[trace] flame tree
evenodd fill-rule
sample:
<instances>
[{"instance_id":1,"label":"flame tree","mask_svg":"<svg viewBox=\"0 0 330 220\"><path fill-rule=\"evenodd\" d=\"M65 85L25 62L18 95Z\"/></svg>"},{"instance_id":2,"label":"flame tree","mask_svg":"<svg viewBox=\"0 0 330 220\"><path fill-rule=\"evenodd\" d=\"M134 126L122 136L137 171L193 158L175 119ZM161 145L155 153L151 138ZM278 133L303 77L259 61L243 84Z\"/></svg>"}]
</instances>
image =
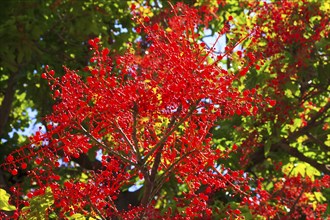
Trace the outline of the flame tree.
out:
<instances>
[{"instance_id":1,"label":"flame tree","mask_svg":"<svg viewBox=\"0 0 330 220\"><path fill-rule=\"evenodd\" d=\"M328 27L327 6L315 3L285 1L281 3L265 3L261 2L237 3L246 9L221 18L215 13L231 3L217 5L212 1L195 8L179 3L153 17L141 15L136 5L131 6L137 33L141 35L141 40L132 42L124 55L110 56L110 49L101 47L99 37L88 41L92 56L86 68L74 71L64 66L65 76L57 77L54 71L47 66L41 77L47 81L53 93L52 98L56 101L52 113L45 117L46 132L41 128L30 139L30 143L9 154L2 166L14 176L25 170L28 176L25 182L11 187L10 205L5 192L2 210L13 212L1 213L15 218L40 218L149 219L162 218L166 219L257 218L302 218L315 219L324 217L327 207L325 201L329 197L325 189L329 187L328 150L327 134L329 118L328 87L329 77L323 75L328 64L326 56ZM225 36L227 44L223 51L218 51L215 43L209 46L200 34L207 27L218 27L216 42ZM128 205L121 204L123 196L132 185L143 187L130 195L137 200ZM91 158L95 163L85 167L83 161ZM224 21L220 27L217 21Z\"/></svg>"}]
</instances>

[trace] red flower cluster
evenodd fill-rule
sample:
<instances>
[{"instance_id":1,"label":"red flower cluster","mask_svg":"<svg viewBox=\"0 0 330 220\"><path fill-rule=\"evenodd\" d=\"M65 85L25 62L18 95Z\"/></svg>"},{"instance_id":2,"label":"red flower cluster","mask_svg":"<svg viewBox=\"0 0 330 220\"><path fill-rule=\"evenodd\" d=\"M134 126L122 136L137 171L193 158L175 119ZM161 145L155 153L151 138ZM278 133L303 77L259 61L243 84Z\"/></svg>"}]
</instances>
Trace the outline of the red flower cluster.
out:
<instances>
[{"instance_id":1,"label":"red flower cluster","mask_svg":"<svg viewBox=\"0 0 330 220\"><path fill-rule=\"evenodd\" d=\"M237 86L242 78L246 77L252 65L259 71L263 62L258 63L262 56L249 50L237 51L238 61L246 65L237 73L221 68L218 64L226 55L233 54L235 46L227 47L224 54L216 56L213 48L208 50L195 31L203 25L199 11L180 3L173 7L173 15L166 20L167 28L163 22L153 23L149 17L136 18L137 25L136 31L145 37L145 41L135 47L131 46L125 54L111 59L109 55L110 50L101 47L99 38L89 40L89 45L93 55L84 71L89 75L83 78L79 72L64 68L65 75L57 78L54 71L47 68L41 77L47 80L57 102L53 107L53 113L47 117L47 133L37 132L30 140L30 144L15 151L7 157L5 167L14 175L18 175L18 169L27 169L33 188L27 195L29 199L45 194L46 189L51 189L54 201L46 212L56 212L58 217L62 218L78 213L106 219L114 217L127 219L140 218L158 218L187 219L191 218L208 219L215 213L221 214L224 210L227 215L238 216L242 213L242 207L248 207L254 214L262 216L273 216L282 211L279 207L294 207L293 198L299 197L299 207L307 216L310 206L304 206L305 198L298 194L312 189L317 183L298 177L288 177L282 182L277 182L278 186L271 195L259 184L255 188L251 187L251 178L241 170L231 170L218 162L232 154L246 150L245 157L240 158L243 165L247 164L248 154L256 150L251 146L259 146L259 137L256 131L251 131L243 142L241 147L236 144L227 149L220 149L212 140L211 130L218 120L230 119L233 115L246 116L257 116L260 108L267 112L272 107L278 105L276 101L257 92L258 88L245 88L243 92ZM117 208L116 201L124 189L136 183L144 184L139 205L123 211ZM296 37L292 31L287 31L279 41L267 38L271 52L275 54L273 47L282 50L285 44L303 41ZM242 206L212 207L212 196L224 191ZM85 157L95 161L95 153L98 149L102 155L100 161L96 161L93 170L84 170L84 177L75 175L74 169L85 169L75 163ZM168 184L175 182L171 202L175 202L175 209L167 203L165 196L168 192L164 190ZM251 43L256 45L263 31L259 30L249 33L244 37L255 35ZM271 29L277 30L283 28L283 22L278 18ZM65 177L60 175L62 169L72 169L72 175ZM278 196L285 197L278 206L270 205ZM219 34L223 34L230 30L230 26L227 22ZM283 6L278 14L284 14L287 9ZM321 181L318 188L325 187L325 181ZM21 210L21 216L27 215L29 211ZM290 191L292 185L298 188L295 192ZM228 22L234 21L233 17L229 15ZM267 48L262 52L270 56ZM303 29L298 25L295 31ZM18 198L18 206L23 204ZM267 15L261 11L261 17ZM28 164L33 159L35 164ZM288 8L293 7L286 2ZM324 210L320 205L317 209ZM299 209L295 209L293 216Z\"/></svg>"}]
</instances>

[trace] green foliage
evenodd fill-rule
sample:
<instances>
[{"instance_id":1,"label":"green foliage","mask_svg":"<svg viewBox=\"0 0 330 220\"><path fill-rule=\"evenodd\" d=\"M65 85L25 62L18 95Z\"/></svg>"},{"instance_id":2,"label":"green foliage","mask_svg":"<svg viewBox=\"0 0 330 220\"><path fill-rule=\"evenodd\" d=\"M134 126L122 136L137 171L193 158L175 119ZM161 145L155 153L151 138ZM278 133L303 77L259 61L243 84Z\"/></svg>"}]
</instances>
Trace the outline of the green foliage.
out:
<instances>
[{"instance_id":1,"label":"green foliage","mask_svg":"<svg viewBox=\"0 0 330 220\"><path fill-rule=\"evenodd\" d=\"M67 218L70 220L85 220L86 219L84 215L77 213ZM90 217L89 219L91 219Z\"/></svg>"},{"instance_id":2,"label":"green foliage","mask_svg":"<svg viewBox=\"0 0 330 220\"><path fill-rule=\"evenodd\" d=\"M46 219L47 214L49 207L51 207L54 203L54 199L52 191L50 187L47 187L44 194L33 197L31 200L29 200L30 205L25 207L23 207L22 212L26 212L25 218L33 220Z\"/></svg>"},{"instance_id":3,"label":"green foliage","mask_svg":"<svg viewBox=\"0 0 330 220\"><path fill-rule=\"evenodd\" d=\"M104 46L111 47L112 51L121 53L126 47L125 42L134 41L136 34L133 29L129 7L131 1L122 1L118 0L108 1L101 0L97 1L40 1L36 0L30 1L22 1L15 0L2 2L0 24L0 76L0 94L1 108L10 107L10 114L1 116L9 119L3 122L4 129L0 135L7 142L2 142L1 154L6 155L14 148L21 144L24 139L21 134L15 134L12 138L7 135L13 129L20 130L26 128L30 122L26 111L27 107L38 110L37 120L41 122L43 116L50 112L53 102L47 84L39 78L44 69L44 65L51 64L54 69L61 70L62 64L75 68L82 67L87 64L88 47L86 42L92 37L99 36L102 40ZM1 103L8 94L8 89L15 91L14 100L6 103ZM59 70L56 74L62 74ZM1 156L0 162L4 161Z\"/></svg>"},{"instance_id":4,"label":"green foliage","mask_svg":"<svg viewBox=\"0 0 330 220\"><path fill-rule=\"evenodd\" d=\"M12 205L9 204L8 201L10 197L10 196L5 190L0 188L0 210L7 211L12 211L16 210L16 207Z\"/></svg>"}]
</instances>

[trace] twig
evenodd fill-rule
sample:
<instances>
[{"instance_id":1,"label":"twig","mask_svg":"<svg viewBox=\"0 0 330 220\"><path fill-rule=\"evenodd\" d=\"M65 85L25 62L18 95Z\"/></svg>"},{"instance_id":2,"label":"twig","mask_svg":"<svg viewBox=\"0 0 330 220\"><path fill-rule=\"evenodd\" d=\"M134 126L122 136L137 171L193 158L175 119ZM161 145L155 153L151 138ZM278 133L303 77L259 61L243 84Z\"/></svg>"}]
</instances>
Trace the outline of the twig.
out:
<instances>
[{"instance_id":1,"label":"twig","mask_svg":"<svg viewBox=\"0 0 330 220\"><path fill-rule=\"evenodd\" d=\"M330 102L328 102L320 111L313 115L309 121L308 120L307 125L288 135L288 140L295 140L300 136L304 134L313 126L315 126L321 124L322 122L328 116L324 113L330 108ZM318 121L316 120L321 119Z\"/></svg>"},{"instance_id":2,"label":"twig","mask_svg":"<svg viewBox=\"0 0 330 220\"><path fill-rule=\"evenodd\" d=\"M148 160L150 156L164 144L169 136L175 131L176 131L179 126L187 119L191 116L194 110L195 110L198 103L197 104L193 106L192 105L190 110L186 115L186 116L181 119L172 129L163 135L162 139L157 143L145 157L142 162L143 162L143 164Z\"/></svg>"},{"instance_id":3,"label":"twig","mask_svg":"<svg viewBox=\"0 0 330 220\"><path fill-rule=\"evenodd\" d=\"M115 121L115 125L117 129L118 129L120 133L123 137L125 141L129 146L130 148L133 152L133 153L137 154L137 151L132 143L124 132L122 128L120 126L116 120Z\"/></svg>"},{"instance_id":4,"label":"twig","mask_svg":"<svg viewBox=\"0 0 330 220\"><path fill-rule=\"evenodd\" d=\"M150 178L152 182L154 180L157 173L158 168L161 160L162 150L164 146L164 144L161 144L163 145L159 148L157 153L155 157L154 163L152 168ZM180 114L182 110L182 106L181 104L178 108L177 113L173 115L169 124L166 130L169 131L173 126L174 125L177 118L176 115L177 114Z\"/></svg>"},{"instance_id":5,"label":"twig","mask_svg":"<svg viewBox=\"0 0 330 220\"><path fill-rule=\"evenodd\" d=\"M98 208L96 208L94 204L92 202L89 196L86 196L86 197L92 208L96 213L97 211L97 213L102 220L107 220L103 215Z\"/></svg>"},{"instance_id":6,"label":"twig","mask_svg":"<svg viewBox=\"0 0 330 220\"><path fill-rule=\"evenodd\" d=\"M324 152L328 152L330 149L327 145L320 140L315 137L309 132L305 134L311 139L312 143L313 142L320 146Z\"/></svg>"},{"instance_id":7,"label":"twig","mask_svg":"<svg viewBox=\"0 0 330 220\"><path fill-rule=\"evenodd\" d=\"M167 1L170 6L172 9L176 17L177 16L178 16L174 7L170 1Z\"/></svg>"},{"instance_id":8,"label":"twig","mask_svg":"<svg viewBox=\"0 0 330 220\"><path fill-rule=\"evenodd\" d=\"M116 215L118 218L120 220L123 218L118 214L119 212L114 202L111 197L111 196L106 197L109 199L113 207L113 209L116 213Z\"/></svg>"},{"instance_id":9,"label":"twig","mask_svg":"<svg viewBox=\"0 0 330 220\"><path fill-rule=\"evenodd\" d=\"M178 163L179 163L190 154L191 154L197 151L198 150L195 150L188 152L183 155L167 168L163 174L160 175L155 184L156 187L152 190L151 195L149 197L148 203L146 204L150 204L150 203L154 197L159 191L170 174L170 173Z\"/></svg>"},{"instance_id":10,"label":"twig","mask_svg":"<svg viewBox=\"0 0 330 220\"><path fill-rule=\"evenodd\" d=\"M95 142L102 147L108 151L109 151L109 153L114 155L114 156L118 157L123 161L133 166L137 166L138 165L134 163L128 159L121 155L111 149L106 145L98 140L91 134L81 125L80 126L80 127L85 134L89 137Z\"/></svg>"},{"instance_id":11,"label":"twig","mask_svg":"<svg viewBox=\"0 0 330 220\"><path fill-rule=\"evenodd\" d=\"M133 111L133 124L132 133L132 137L134 144L136 152L138 163L140 163L142 159L141 160L141 155L139 149L137 135L137 128L136 130L137 124L138 107L136 103L137 102L134 102Z\"/></svg>"},{"instance_id":12,"label":"twig","mask_svg":"<svg viewBox=\"0 0 330 220\"><path fill-rule=\"evenodd\" d=\"M290 216L293 212L295 208L295 207L297 204L299 200L303 194L303 193L305 190L305 188L304 190L305 186L303 186L301 191L299 195L296 199L291 208L290 209L289 214L288 212L287 216Z\"/></svg>"},{"instance_id":13,"label":"twig","mask_svg":"<svg viewBox=\"0 0 330 220\"><path fill-rule=\"evenodd\" d=\"M214 171L223 179L231 186L240 193L246 195L244 196L249 196L248 194L244 192L236 186L230 181L223 176L215 167L211 166L209 167Z\"/></svg>"}]
</instances>

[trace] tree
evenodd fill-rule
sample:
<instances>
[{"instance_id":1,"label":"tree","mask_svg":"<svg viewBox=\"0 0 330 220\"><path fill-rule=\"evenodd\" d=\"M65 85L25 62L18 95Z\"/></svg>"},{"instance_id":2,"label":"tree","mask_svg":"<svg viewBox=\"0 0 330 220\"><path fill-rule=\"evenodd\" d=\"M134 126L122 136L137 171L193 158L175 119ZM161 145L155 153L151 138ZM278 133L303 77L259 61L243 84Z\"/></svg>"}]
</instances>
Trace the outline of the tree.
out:
<instances>
[{"instance_id":1,"label":"tree","mask_svg":"<svg viewBox=\"0 0 330 220\"><path fill-rule=\"evenodd\" d=\"M82 45L87 44L87 39L94 36L103 36L103 41L115 51L120 51L124 49L122 42L134 37L134 33L119 33L119 24L124 29L131 29L131 14L126 10L131 2L113 1L68 1L2 1L0 35L1 45L0 60L0 86L1 90L0 97L0 119L1 155L6 155L26 141L26 137L16 132L11 137L9 133L13 130L25 129L29 122L28 108L38 111L38 122L42 121L43 117L51 111L51 107L54 103L49 97L49 91L46 83L39 77L45 65L51 63L53 68L60 69L63 64L76 69L87 65L88 55L88 48ZM0 170L0 180L1 187L6 187L6 182L10 177ZM0 157L1 164L5 157ZM105 6L101 10L100 5ZM60 70L59 74L64 74Z\"/></svg>"},{"instance_id":2,"label":"tree","mask_svg":"<svg viewBox=\"0 0 330 220\"><path fill-rule=\"evenodd\" d=\"M122 1L118 0L106 1L101 0L69 1L64 0L52 1L44 1L32 0L26 1L8 0L2 2L0 24L0 76L0 139L1 143L0 154L0 164L4 161L5 157L12 151L27 142L27 135L18 131L32 126L34 120L38 123L43 123L43 117L51 112L51 108L54 103L49 97L50 93L46 82L39 77L47 63L57 70L57 74L63 75L65 71L60 71L63 64L75 69L83 68L88 62L88 50L87 43L88 39L99 36L104 46L111 48L111 55L125 52L127 46L127 42L136 40L137 35L133 28L134 24L131 20L132 16L129 9L133 1ZM164 4L160 1L154 1L152 8L147 1L140 4L139 12L144 15L150 15L157 14L161 7L166 8L168 4ZM0 169L0 187L9 189L9 185L18 181L24 181L24 175L14 177ZM37 114L31 124L31 117L30 110ZM195 3L190 0L190 4Z\"/></svg>"},{"instance_id":3,"label":"tree","mask_svg":"<svg viewBox=\"0 0 330 220\"><path fill-rule=\"evenodd\" d=\"M26 143L27 137L19 132L31 124L29 109L37 112L36 121L43 123L43 117L51 112L51 108L54 103L49 97L50 93L46 82L39 77L46 64L50 64L52 68L57 69L57 74L63 75L65 71L61 71L62 64L76 69L85 67L88 62L88 50L87 43L88 39L99 36L104 46L111 47L111 53L122 53L126 48L126 42L134 41L138 35L133 30L132 16L129 9L132 1L121 1L117 0L107 1L92 1L88 0L82 1L40 1L36 0L22 1L9 0L1 2L0 35L1 46L0 53L0 137L1 144L0 153L0 163L4 162L5 157L13 150ZM9 185L19 181L24 181L24 175L14 177L0 169L0 187L9 189ZM151 15L159 10L159 4L152 7L146 3L141 3L140 12L146 15Z\"/></svg>"},{"instance_id":4,"label":"tree","mask_svg":"<svg viewBox=\"0 0 330 220\"><path fill-rule=\"evenodd\" d=\"M312 219L325 217L329 193L328 144L327 140L329 117L329 78L318 79L328 66L324 51L327 47L328 19L326 12L326 4L284 1L280 3L240 3L248 12L237 10L237 16L216 14L215 4L202 4L194 9L180 2L154 17L138 14L139 8L133 4L130 11L135 14L136 32L143 36L143 40L131 44L124 55L110 56L111 50L101 47L99 37L88 41L93 54L86 68L76 71L64 67L64 76L56 77L55 71L46 66L41 78L48 80L55 103L52 113L46 117L46 133L41 130L30 138L30 143L10 153L2 166L14 176L26 169L29 181L11 188L13 207L3 200L5 210L16 210L12 217L39 218L76 218L85 217L107 219L199 218L203 219L244 217L249 219L260 218L303 218ZM224 51L216 51L214 46L204 43L200 34L206 26L215 24L215 19L223 21L217 40L226 35L227 46ZM120 204L120 197L133 185L143 186L134 195L135 204L128 206ZM97 160L95 154L101 150L101 159ZM85 165L84 159L94 162Z\"/></svg>"}]
</instances>

